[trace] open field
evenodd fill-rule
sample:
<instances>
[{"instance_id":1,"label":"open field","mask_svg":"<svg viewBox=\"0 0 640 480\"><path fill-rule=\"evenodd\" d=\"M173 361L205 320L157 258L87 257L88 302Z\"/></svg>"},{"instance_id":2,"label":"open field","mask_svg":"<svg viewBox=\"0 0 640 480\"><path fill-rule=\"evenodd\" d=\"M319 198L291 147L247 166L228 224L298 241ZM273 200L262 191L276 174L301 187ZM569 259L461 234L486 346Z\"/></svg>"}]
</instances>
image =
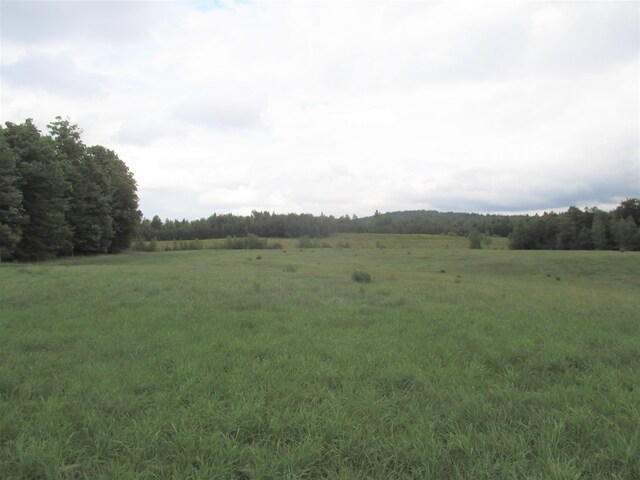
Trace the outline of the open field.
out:
<instances>
[{"instance_id":1,"label":"open field","mask_svg":"<svg viewBox=\"0 0 640 480\"><path fill-rule=\"evenodd\" d=\"M415 234L396 235L376 234L365 234L342 233L330 235L328 238L314 239L317 248L341 248L345 246L359 248L395 248L408 249L412 248L425 249L454 249L467 248L469 244L467 237L459 236ZM217 249L224 248L225 238L192 241L157 241L157 251L185 250L195 243L203 249ZM291 249L298 248L299 239L293 238L270 238L267 242L268 249L277 243L285 249ZM491 237L491 243L485 248L494 249L508 249L508 239L501 237ZM146 242L147 247L150 242Z\"/></svg>"},{"instance_id":2,"label":"open field","mask_svg":"<svg viewBox=\"0 0 640 480\"><path fill-rule=\"evenodd\" d=\"M520 479L640 478L640 254L629 252L468 250L466 239L439 237L439 242L392 235L352 238L349 248L242 251L212 250L148 253L70 259L40 264L1 264L0 277L0 479L87 478L119 479L400 478ZM355 269L371 273L373 283L356 283L350 278Z\"/></svg>"}]
</instances>

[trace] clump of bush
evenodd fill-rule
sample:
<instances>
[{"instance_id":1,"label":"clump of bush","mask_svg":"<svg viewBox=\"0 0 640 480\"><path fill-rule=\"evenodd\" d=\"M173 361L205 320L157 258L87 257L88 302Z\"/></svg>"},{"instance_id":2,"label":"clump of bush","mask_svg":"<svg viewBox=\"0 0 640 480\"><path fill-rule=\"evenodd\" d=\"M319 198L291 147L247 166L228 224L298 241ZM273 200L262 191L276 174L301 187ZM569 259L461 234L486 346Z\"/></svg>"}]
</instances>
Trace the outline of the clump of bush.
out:
<instances>
[{"instance_id":1,"label":"clump of bush","mask_svg":"<svg viewBox=\"0 0 640 480\"><path fill-rule=\"evenodd\" d=\"M298 248L315 248L315 244L313 240L309 237L308 236L304 236L298 239Z\"/></svg>"},{"instance_id":2,"label":"clump of bush","mask_svg":"<svg viewBox=\"0 0 640 480\"><path fill-rule=\"evenodd\" d=\"M297 266L290 264L288 264L284 267L283 271L292 273L297 271Z\"/></svg>"},{"instance_id":3,"label":"clump of bush","mask_svg":"<svg viewBox=\"0 0 640 480\"><path fill-rule=\"evenodd\" d=\"M353 281L357 282L358 283L370 283L372 282L372 278L370 274L368 272L364 271L359 271L357 270L353 272L351 277Z\"/></svg>"},{"instance_id":4,"label":"clump of bush","mask_svg":"<svg viewBox=\"0 0 640 480\"><path fill-rule=\"evenodd\" d=\"M480 249L482 248L481 239L481 235L478 229L474 228L469 234L468 236L469 244L469 248L474 249Z\"/></svg>"},{"instance_id":5,"label":"clump of bush","mask_svg":"<svg viewBox=\"0 0 640 480\"><path fill-rule=\"evenodd\" d=\"M240 238L229 236L225 239L224 246L223 248L228 249L262 249L266 248L267 243L266 239L261 238L254 234L250 234L246 237Z\"/></svg>"},{"instance_id":6,"label":"clump of bush","mask_svg":"<svg viewBox=\"0 0 640 480\"><path fill-rule=\"evenodd\" d=\"M149 252L156 252L158 248L157 244L157 240L154 236L149 242L145 242L143 238L138 238L136 242L132 246L132 250L136 251Z\"/></svg>"}]
</instances>

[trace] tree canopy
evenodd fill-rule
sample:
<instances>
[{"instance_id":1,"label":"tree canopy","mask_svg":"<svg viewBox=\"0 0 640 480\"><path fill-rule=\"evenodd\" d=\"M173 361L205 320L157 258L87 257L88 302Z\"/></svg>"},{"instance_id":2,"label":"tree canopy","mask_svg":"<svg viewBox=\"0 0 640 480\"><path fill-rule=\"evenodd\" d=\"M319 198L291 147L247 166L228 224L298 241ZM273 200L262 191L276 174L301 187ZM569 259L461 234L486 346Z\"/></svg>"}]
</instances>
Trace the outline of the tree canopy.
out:
<instances>
[{"instance_id":1,"label":"tree canopy","mask_svg":"<svg viewBox=\"0 0 640 480\"><path fill-rule=\"evenodd\" d=\"M82 141L79 127L58 117L48 125L49 134L42 134L29 118L22 125L9 122L0 127L0 254L3 259L38 260L73 254L113 253L129 248L141 216L138 207L137 185L132 174L122 160L112 151L100 146L86 147Z\"/></svg>"}]
</instances>

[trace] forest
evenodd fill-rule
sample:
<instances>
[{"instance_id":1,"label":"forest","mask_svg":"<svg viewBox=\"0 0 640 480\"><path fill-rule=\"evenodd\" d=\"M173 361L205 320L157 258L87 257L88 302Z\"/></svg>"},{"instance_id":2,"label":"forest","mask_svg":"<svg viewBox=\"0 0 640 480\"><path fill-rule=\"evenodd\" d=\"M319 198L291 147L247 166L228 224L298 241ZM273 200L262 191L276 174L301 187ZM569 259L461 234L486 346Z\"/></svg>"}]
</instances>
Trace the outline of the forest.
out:
<instances>
[{"instance_id":1,"label":"forest","mask_svg":"<svg viewBox=\"0 0 640 480\"><path fill-rule=\"evenodd\" d=\"M20 125L8 122L0 130L0 253L2 260L34 261L78 254L116 253L129 249L133 238L139 229L141 214L138 208L137 186L133 175L123 161L112 151L102 146L86 146L82 141L80 128L57 116L48 126L48 134L42 134L30 118Z\"/></svg>"},{"instance_id":2,"label":"forest","mask_svg":"<svg viewBox=\"0 0 640 480\"><path fill-rule=\"evenodd\" d=\"M419 234L443 234L465 236L476 228L487 235L508 236L512 228L512 218L504 215L485 215L481 214L428 211L377 212L372 216L360 218L354 215L337 217L322 215L316 216L309 214L279 214L267 212L254 211L248 216L243 216L228 214L214 214L209 217L191 221L185 219L163 220L157 215L150 219L143 219L141 227L141 236L148 241L154 238L158 240L185 240L232 237L241 237L252 234L262 237L297 238L304 236L315 237L325 237L333 233L396 233Z\"/></svg>"},{"instance_id":3,"label":"forest","mask_svg":"<svg viewBox=\"0 0 640 480\"><path fill-rule=\"evenodd\" d=\"M360 218L345 216L340 217L305 214L281 214L254 211L248 216L214 214L208 218L193 220L163 220L158 216L143 220L140 226L140 237L146 241L157 240L188 240L233 237L244 237L251 234L261 237L298 238L303 236L316 237L325 237L333 233L370 233L437 234L475 237L476 235L508 237L510 249L579 250L640 250L640 199L631 198L623 201L614 210L607 212L594 207L582 209L573 206L563 213L546 212L541 215L503 215L426 211L408 211L384 213L377 212L372 216Z\"/></svg>"}]
</instances>

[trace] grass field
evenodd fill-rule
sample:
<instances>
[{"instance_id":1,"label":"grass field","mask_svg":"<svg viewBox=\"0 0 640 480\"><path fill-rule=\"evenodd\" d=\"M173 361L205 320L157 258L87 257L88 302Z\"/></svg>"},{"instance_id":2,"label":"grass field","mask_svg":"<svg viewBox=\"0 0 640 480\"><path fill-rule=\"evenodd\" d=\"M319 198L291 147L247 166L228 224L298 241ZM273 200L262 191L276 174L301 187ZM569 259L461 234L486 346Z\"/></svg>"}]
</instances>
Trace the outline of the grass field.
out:
<instances>
[{"instance_id":1,"label":"grass field","mask_svg":"<svg viewBox=\"0 0 640 480\"><path fill-rule=\"evenodd\" d=\"M0 273L0 479L136 479L425 478L640 479L640 253L510 251L492 243L493 250L469 250L465 239L391 236L351 237L351 248L298 249L289 244L282 250L165 252L79 258L40 264L1 264ZM369 284L352 281L354 270L367 271L374 280Z\"/></svg>"},{"instance_id":2,"label":"grass field","mask_svg":"<svg viewBox=\"0 0 640 480\"><path fill-rule=\"evenodd\" d=\"M334 234L326 238L314 239L315 248L342 248L346 247L365 248L384 248L405 249L409 248L430 249L454 249L467 248L469 244L467 237L457 236L413 234L400 235L362 234L348 234ZM191 241L158 241L156 247L157 251L169 251L195 249L191 247L196 245L202 249L216 249L225 248L225 238ZM293 238L269 238L266 247L271 248L277 243L285 249L298 249L299 239ZM491 249L508 249L508 242L506 238L500 237L491 237L491 243L485 247ZM149 247L149 242L145 242L145 246Z\"/></svg>"}]
</instances>

